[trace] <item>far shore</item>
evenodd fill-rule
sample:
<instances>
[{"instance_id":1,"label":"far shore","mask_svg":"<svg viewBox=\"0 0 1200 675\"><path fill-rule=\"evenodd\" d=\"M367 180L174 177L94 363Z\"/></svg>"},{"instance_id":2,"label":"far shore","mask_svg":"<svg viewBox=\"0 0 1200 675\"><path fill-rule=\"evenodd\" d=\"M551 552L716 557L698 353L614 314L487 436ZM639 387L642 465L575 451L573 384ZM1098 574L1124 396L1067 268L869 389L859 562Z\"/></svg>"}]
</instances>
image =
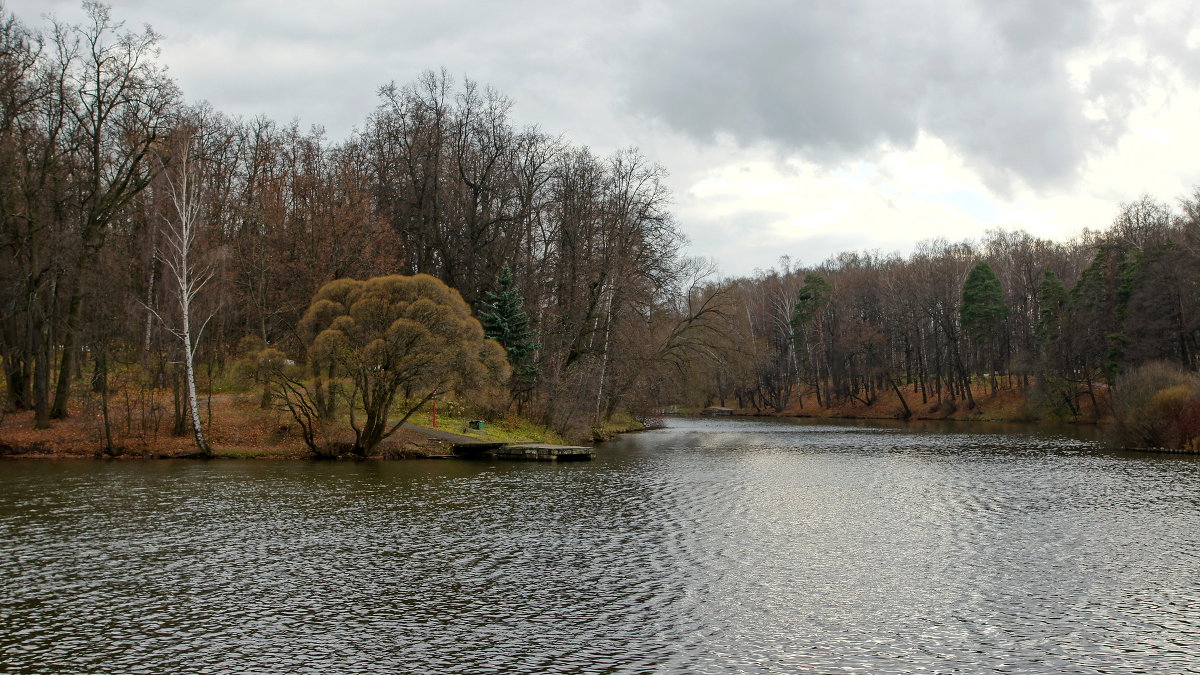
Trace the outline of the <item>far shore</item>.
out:
<instances>
[{"instance_id":1,"label":"far shore","mask_svg":"<svg viewBox=\"0 0 1200 675\"><path fill-rule=\"evenodd\" d=\"M137 419L113 415L115 453L105 453L99 416L85 408L81 412L46 429L33 429L32 411L9 412L0 422L0 458L104 458L119 459L192 458L197 453L190 435L174 436L167 431L167 421L159 421L158 430L143 428ZM835 420L992 422L1102 425L1111 420L1084 407L1080 415L1059 418L1033 414L1034 407L1021 389L976 392L976 407L969 408L964 401L922 401L919 393L904 391L910 413L906 418L900 399L891 391L882 392L869 406L854 400L830 407L817 406L813 396L792 400L782 409L728 406L735 417L809 418ZM241 459L313 459L292 420L283 411L258 406L257 397L249 394L215 395L205 403L206 419L211 420L209 434L214 451L212 458ZM439 428L484 439L503 441L523 440L562 443L566 440L510 414L499 423L488 423L483 431L470 429L467 420L442 413ZM451 451L449 444L403 428L382 443L372 458L386 459L446 457ZM592 443L646 428L631 419L593 430ZM349 428L338 430L337 441L346 442L351 438ZM430 426L431 420L427 412L411 421ZM699 415L701 408L687 410Z\"/></svg>"},{"instance_id":2,"label":"far shore","mask_svg":"<svg viewBox=\"0 0 1200 675\"><path fill-rule=\"evenodd\" d=\"M824 419L1035 423L1103 425L1111 421L1106 394L1099 399L1104 412L1097 416L1088 401L1079 401L1079 414L1054 416L1039 410L1022 389L1016 388L999 389L994 395L988 390L974 391L975 405L972 409L964 399L951 400L945 397L939 404L936 398L930 397L923 401L920 393L907 388L904 392L910 415L905 415L904 406L892 390L881 391L871 405L855 400L840 403L830 407L818 406L815 397L811 395L791 400L780 411L770 407L752 407L738 406L736 400L726 402L714 401L709 405L731 408L733 416L807 418ZM693 412L700 414L703 409L697 408Z\"/></svg>"}]
</instances>

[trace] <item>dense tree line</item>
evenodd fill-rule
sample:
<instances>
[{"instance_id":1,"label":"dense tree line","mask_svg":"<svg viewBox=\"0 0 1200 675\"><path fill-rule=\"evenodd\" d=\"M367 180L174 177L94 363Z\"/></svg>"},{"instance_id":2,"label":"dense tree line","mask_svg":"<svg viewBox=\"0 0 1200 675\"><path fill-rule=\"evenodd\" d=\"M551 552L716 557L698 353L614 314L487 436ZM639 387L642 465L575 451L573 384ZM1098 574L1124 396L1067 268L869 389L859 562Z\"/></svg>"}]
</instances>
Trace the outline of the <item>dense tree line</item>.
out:
<instances>
[{"instance_id":1,"label":"dense tree line","mask_svg":"<svg viewBox=\"0 0 1200 675\"><path fill-rule=\"evenodd\" d=\"M720 357L698 365L692 375L694 405L718 403L773 410L808 406L871 405L884 391L893 393L908 416L917 403L927 409L975 408L979 396L1019 387L1035 405L1034 414L1067 417L1105 414L1102 391L1112 390L1122 374L1145 363L1165 362L1193 372L1200 363L1200 193L1182 200L1178 209L1148 197L1120 206L1112 225L1065 242L1046 241L1024 232L990 231L979 241L925 241L907 256L852 252L840 254L812 268L795 268L785 259L781 268L730 282L730 303L743 309L730 333L741 336Z\"/></svg>"},{"instance_id":2,"label":"dense tree line","mask_svg":"<svg viewBox=\"0 0 1200 675\"><path fill-rule=\"evenodd\" d=\"M303 362L307 354L300 320L317 290L335 279L426 273L457 289L473 311L487 309L498 293L522 298L532 349L521 353L515 390L532 411L560 429L583 429L614 413L649 411L676 356L705 319L685 316L694 263L680 257L682 238L672 221L663 170L632 148L604 157L533 127L518 127L509 117L511 101L492 89L430 70L409 84L383 86L378 106L349 138L332 142L318 126L308 130L264 118L231 118L204 104L188 104L157 58L157 34L127 31L103 5L87 3L88 23L31 29L9 15L0 26L0 343L8 407L35 410L38 427L74 413L72 393L100 397L107 426L109 407L120 400L126 426L154 424L160 412L182 434L188 416L180 342L170 333L180 305L170 257L170 227L181 214L172 178L186 162L193 193L192 264L212 272L187 308L196 331L194 368L209 379L249 350ZM160 391L173 392L173 410L156 410Z\"/></svg>"},{"instance_id":3,"label":"dense tree line","mask_svg":"<svg viewBox=\"0 0 1200 675\"><path fill-rule=\"evenodd\" d=\"M201 403L186 385L198 378L210 383L235 362L273 399L264 374L292 361L307 367L318 409L336 405L301 319L319 289L338 279L428 274L457 290L491 335L508 348L514 373L507 396L480 405L517 406L557 428L577 433L616 415L652 416L664 403L719 404L770 410L872 404L883 394L896 397L905 411L975 407L982 396L1019 388L1047 415L1100 415L1105 393L1133 366L1163 360L1194 371L1200 363L1200 192L1174 208L1147 197L1121 207L1112 225L1063 244L1016 232L989 232L980 242L923 241L907 256L848 251L810 268L783 263L754 277L716 281L714 264L681 256L683 238L672 221L663 169L630 148L606 157L510 119L511 101L492 89L431 70L407 85L385 85L360 129L341 141L262 117L233 119L204 104L189 104L157 60L157 34L126 30L103 5L87 3L88 23L31 29L10 15L0 21L0 345L7 409L31 409L40 428L85 406L108 427L121 424L126 434L199 431ZM186 218L187 260L178 259ZM181 261L193 280L181 284Z\"/></svg>"}]
</instances>

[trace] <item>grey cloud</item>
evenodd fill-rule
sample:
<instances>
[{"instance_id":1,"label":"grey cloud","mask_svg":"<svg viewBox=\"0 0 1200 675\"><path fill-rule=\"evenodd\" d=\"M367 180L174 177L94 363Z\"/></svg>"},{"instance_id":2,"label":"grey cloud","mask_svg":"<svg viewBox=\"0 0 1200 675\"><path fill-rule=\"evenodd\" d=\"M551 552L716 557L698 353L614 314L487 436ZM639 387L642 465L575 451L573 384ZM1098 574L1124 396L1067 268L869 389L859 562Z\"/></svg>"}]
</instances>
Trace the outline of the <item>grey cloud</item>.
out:
<instances>
[{"instance_id":1,"label":"grey cloud","mask_svg":"<svg viewBox=\"0 0 1200 675\"><path fill-rule=\"evenodd\" d=\"M514 118L607 150L634 143L671 153L674 141L654 136L664 126L704 142L725 134L746 145L761 144L778 149L780 157L798 156L831 166L849 159L867 159L882 148L911 146L923 131L947 141L994 188L1003 189L1014 177L1038 188L1070 182L1090 152L1121 137L1125 119L1153 83L1147 65L1114 58L1095 70L1083 90L1069 83L1065 62L1079 49L1135 34L1154 52L1200 78L1200 51L1187 47L1187 33L1198 13L1194 8L1154 15L1132 0L1107 0L1103 13L1088 0L907 0L767 2L624 0L596 4L579 0L513 0L507 3L428 0L364 0L345 7L297 1L283 11L278 4L223 0L186 4L126 0L113 13L135 25L147 20L164 35L164 56L189 97L210 99L222 111L324 124L336 138L362 122L375 103L374 90L389 81L409 82L425 69L443 67L495 87L515 100ZM68 19L80 14L75 0L9 0L9 5L29 22L48 9ZM654 125L630 124L614 109L652 120ZM1089 104L1101 107L1107 119L1089 120L1083 112ZM225 53L206 58L215 38Z\"/></svg>"},{"instance_id":2,"label":"grey cloud","mask_svg":"<svg viewBox=\"0 0 1200 675\"><path fill-rule=\"evenodd\" d=\"M322 124L337 139L364 120L376 104L375 91L389 82L409 83L426 70L444 67L457 78L470 77L513 98L523 113L517 123L539 123L554 132L570 131L573 138L592 132L591 115L579 111L612 105L615 73L603 56L624 46L611 36L626 33L620 26L638 10L624 0L599 6L587 3L520 0L504 3L473 2L469 0L366 0L344 5L299 1L287 4L215 0L204 3L165 3L148 0L127 0L114 6L113 17L135 27L147 22L163 35L163 58L190 99L208 99L221 111L244 115L265 114L282 122L298 116L303 125ZM40 14L50 11L69 23L81 19L78 0L9 0L7 5L27 23L41 25ZM591 134L604 140L619 138L621 130L609 128Z\"/></svg>"},{"instance_id":3,"label":"grey cloud","mask_svg":"<svg viewBox=\"0 0 1200 675\"><path fill-rule=\"evenodd\" d=\"M1107 60L1092 70L1087 89L1088 97L1099 105L1106 117L1098 123L1098 130L1106 141L1114 142L1124 133L1128 116L1138 103L1143 99L1145 87L1157 79L1157 74L1146 63L1139 63L1124 57L1115 57Z\"/></svg>"},{"instance_id":4,"label":"grey cloud","mask_svg":"<svg viewBox=\"0 0 1200 675\"><path fill-rule=\"evenodd\" d=\"M1183 0L1164 5L1152 5L1134 0L1124 0L1116 13L1110 29L1114 34L1137 35L1141 37L1146 51L1176 66L1194 84L1200 81L1200 49L1193 43L1189 44L1189 33L1200 24L1200 7L1196 3Z\"/></svg>"},{"instance_id":5,"label":"grey cloud","mask_svg":"<svg viewBox=\"0 0 1200 675\"><path fill-rule=\"evenodd\" d=\"M1095 132L1083 115L1084 96L1069 86L1064 62L1073 49L1089 43L1098 27L1098 14L1088 2L895 2L856 0L834 3L690 4L642 34L633 59L648 66L634 69L628 100L632 109L704 141L725 133L746 144L762 142L823 162L833 162L870 152L884 144L907 147L925 129L959 149L986 177L1013 174L1036 186L1070 180L1088 150Z\"/></svg>"}]
</instances>

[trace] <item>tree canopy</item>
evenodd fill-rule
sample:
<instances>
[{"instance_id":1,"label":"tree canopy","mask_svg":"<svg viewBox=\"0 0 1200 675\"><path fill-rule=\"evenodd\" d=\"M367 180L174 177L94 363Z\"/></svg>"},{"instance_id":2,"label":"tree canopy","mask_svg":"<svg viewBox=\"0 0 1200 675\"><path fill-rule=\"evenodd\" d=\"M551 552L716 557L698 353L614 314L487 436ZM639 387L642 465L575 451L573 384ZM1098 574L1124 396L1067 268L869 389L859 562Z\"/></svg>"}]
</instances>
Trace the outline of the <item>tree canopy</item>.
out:
<instances>
[{"instance_id":1,"label":"tree canopy","mask_svg":"<svg viewBox=\"0 0 1200 675\"><path fill-rule=\"evenodd\" d=\"M964 284L962 293L961 316L962 327L968 334L976 336L984 335L998 328L1007 314L1001 283L990 265L985 261L981 261L972 268Z\"/></svg>"},{"instance_id":2,"label":"tree canopy","mask_svg":"<svg viewBox=\"0 0 1200 675\"><path fill-rule=\"evenodd\" d=\"M421 274L413 276L393 275L362 280L342 279L328 283L316 293L299 326L309 349L310 360L315 368L327 368L350 379L350 422L355 432L354 453L365 455L402 425L414 411L438 392L461 391L506 378L510 371L500 344L485 338L482 328L459 293L432 276ZM391 422L389 415L397 402L399 419ZM359 424L357 410L362 410L366 420Z\"/></svg>"}]
</instances>

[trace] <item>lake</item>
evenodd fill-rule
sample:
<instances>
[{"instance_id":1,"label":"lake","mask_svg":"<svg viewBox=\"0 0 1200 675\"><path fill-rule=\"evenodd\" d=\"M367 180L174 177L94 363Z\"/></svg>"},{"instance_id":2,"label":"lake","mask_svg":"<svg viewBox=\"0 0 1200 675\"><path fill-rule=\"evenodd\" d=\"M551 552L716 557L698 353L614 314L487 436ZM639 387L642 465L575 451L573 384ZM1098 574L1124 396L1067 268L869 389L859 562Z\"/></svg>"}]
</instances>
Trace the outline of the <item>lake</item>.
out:
<instances>
[{"instance_id":1,"label":"lake","mask_svg":"<svg viewBox=\"0 0 1200 675\"><path fill-rule=\"evenodd\" d=\"M1110 452L1089 438L1091 430L975 425L835 424L780 420L670 419L669 428L630 435L599 447L596 461L583 463L409 460L388 462L215 461L0 461L0 672L77 673L383 673L787 673L1020 672L1077 673L1200 672L1200 459Z\"/></svg>"}]
</instances>

